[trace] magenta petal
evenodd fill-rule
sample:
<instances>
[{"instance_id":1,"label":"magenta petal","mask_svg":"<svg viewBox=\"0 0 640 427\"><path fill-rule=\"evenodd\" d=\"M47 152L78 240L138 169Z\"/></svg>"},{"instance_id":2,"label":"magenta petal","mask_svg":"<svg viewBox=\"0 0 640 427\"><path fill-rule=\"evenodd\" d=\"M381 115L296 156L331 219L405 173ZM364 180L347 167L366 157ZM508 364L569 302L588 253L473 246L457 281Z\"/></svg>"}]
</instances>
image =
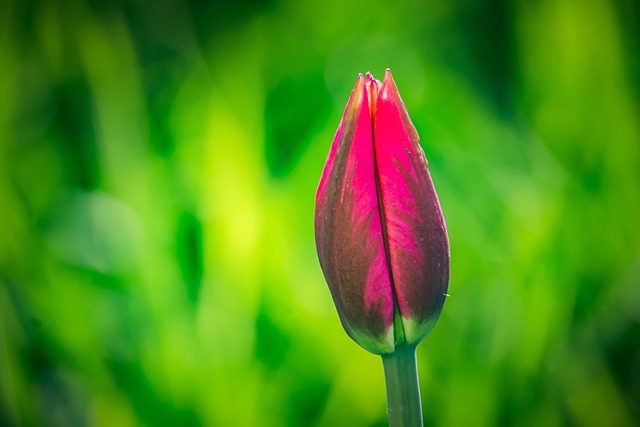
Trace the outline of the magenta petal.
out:
<instances>
[{"instance_id":1,"label":"magenta petal","mask_svg":"<svg viewBox=\"0 0 640 427\"><path fill-rule=\"evenodd\" d=\"M419 144L419 138L403 104L389 70L388 69L377 99L374 121L374 135L376 158L387 234L392 277L399 308L403 321L407 343L419 342L433 327L443 307L449 280L449 246L444 219L423 151Z\"/></svg>"},{"instance_id":2,"label":"magenta petal","mask_svg":"<svg viewBox=\"0 0 640 427\"><path fill-rule=\"evenodd\" d=\"M316 195L315 230L319 260L345 330L357 342L370 351L380 353L393 352L393 296L384 245L375 176L372 127L368 91L377 81L366 85L365 78L360 74L353 90L331 148Z\"/></svg>"}]
</instances>

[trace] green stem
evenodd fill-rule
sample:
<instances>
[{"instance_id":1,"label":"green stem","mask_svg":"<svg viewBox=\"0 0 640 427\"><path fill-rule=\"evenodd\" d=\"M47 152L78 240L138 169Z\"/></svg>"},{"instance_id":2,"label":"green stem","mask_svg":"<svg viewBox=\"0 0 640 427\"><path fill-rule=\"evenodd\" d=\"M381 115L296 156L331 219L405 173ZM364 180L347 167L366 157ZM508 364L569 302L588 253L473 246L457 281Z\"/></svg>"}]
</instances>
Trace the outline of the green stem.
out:
<instances>
[{"instance_id":1,"label":"green stem","mask_svg":"<svg viewBox=\"0 0 640 427\"><path fill-rule=\"evenodd\" d=\"M416 353L416 346L404 346L396 348L395 352L391 354L382 356L386 384L388 407L389 423L390 427L423 427L420 393L417 368Z\"/></svg>"}]
</instances>

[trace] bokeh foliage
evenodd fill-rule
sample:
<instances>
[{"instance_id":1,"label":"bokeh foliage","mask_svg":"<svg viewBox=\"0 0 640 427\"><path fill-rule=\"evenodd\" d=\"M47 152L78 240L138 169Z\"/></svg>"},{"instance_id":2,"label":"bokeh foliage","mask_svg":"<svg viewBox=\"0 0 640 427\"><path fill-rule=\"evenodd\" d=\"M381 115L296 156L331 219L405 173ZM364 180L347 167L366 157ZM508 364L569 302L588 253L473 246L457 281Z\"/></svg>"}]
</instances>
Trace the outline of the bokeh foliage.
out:
<instances>
[{"instance_id":1,"label":"bokeh foliage","mask_svg":"<svg viewBox=\"0 0 640 427\"><path fill-rule=\"evenodd\" d=\"M382 426L387 422L381 361L353 344L341 328L316 259L312 227L314 192L330 143L357 73L369 70L379 77L390 66L422 140L449 228L452 257L451 295L435 330L418 349L425 418L427 425L627 426L640 424L640 24L640 6L632 0L440 1L411 2L181 1L11 1L0 4L0 425L51 426L207 425L212 426Z\"/></svg>"}]
</instances>

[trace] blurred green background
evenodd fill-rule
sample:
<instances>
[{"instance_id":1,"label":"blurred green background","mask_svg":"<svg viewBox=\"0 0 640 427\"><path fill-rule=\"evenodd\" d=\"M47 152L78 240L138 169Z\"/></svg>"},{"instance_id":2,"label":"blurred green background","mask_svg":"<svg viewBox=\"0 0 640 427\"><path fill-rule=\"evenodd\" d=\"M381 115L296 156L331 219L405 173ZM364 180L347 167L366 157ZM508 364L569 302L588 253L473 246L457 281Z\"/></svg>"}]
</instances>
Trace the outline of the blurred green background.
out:
<instances>
[{"instance_id":1,"label":"blurred green background","mask_svg":"<svg viewBox=\"0 0 640 427\"><path fill-rule=\"evenodd\" d=\"M381 360L359 348L342 330L316 258L312 224L315 189L335 130L358 72L370 71L378 78L390 67L423 143L449 228L452 259L451 293L437 327L417 350L426 426L628 426L640 424L640 54L640 5L632 0L442 1L409 2L189 1L13 1L0 5L0 387L0 426L385 426L386 402Z\"/></svg>"}]
</instances>

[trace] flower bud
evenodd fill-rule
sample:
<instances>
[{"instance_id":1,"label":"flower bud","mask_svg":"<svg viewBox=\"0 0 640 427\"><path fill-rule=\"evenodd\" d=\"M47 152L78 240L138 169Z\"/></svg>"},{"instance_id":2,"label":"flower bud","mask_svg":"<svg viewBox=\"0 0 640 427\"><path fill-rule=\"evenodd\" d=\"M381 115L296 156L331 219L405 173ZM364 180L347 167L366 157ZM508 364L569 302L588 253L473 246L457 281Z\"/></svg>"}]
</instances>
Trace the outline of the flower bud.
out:
<instances>
[{"instance_id":1,"label":"flower bud","mask_svg":"<svg viewBox=\"0 0 640 427\"><path fill-rule=\"evenodd\" d=\"M408 115L389 70L381 84L368 73L366 77L359 75L332 144L317 190L315 212L315 236L319 260L342 323L349 336L365 349L376 354L390 354L397 346L418 344L432 329L444 305L449 281L449 244L443 215L417 133Z\"/></svg>"}]
</instances>

